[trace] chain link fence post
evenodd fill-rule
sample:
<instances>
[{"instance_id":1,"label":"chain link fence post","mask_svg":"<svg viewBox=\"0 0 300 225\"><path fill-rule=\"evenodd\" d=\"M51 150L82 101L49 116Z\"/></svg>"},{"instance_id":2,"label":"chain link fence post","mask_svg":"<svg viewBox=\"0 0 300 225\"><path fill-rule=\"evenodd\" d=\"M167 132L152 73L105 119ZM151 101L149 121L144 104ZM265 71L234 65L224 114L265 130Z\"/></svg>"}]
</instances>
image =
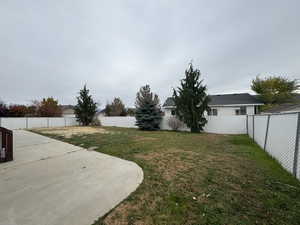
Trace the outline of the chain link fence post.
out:
<instances>
[{"instance_id":1,"label":"chain link fence post","mask_svg":"<svg viewBox=\"0 0 300 225\"><path fill-rule=\"evenodd\" d=\"M267 120L266 131L264 145L264 149L266 152L266 148L268 136L269 127L270 117L272 115L268 115Z\"/></svg>"},{"instance_id":2,"label":"chain link fence post","mask_svg":"<svg viewBox=\"0 0 300 225\"><path fill-rule=\"evenodd\" d=\"M252 119L253 133L253 139L255 142L255 136L254 138L255 132L255 127L254 129L255 123L254 121L255 117L256 116L252 115L253 121Z\"/></svg>"},{"instance_id":3,"label":"chain link fence post","mask_svg":"<svg viewBox=\"0 0 300 225\"><path fill-rule=\"evenodd\" d=\"M297 121L296 137L295 144L294 159L293 168L293 172L294 176L298 177L297 176L298 162L299 147L300 129L300 112L298 112Z\"/></svg>"},{"instance_id":4,"label":"chain link fence post","mask_svg":"<svg viewBox=\"0 0 300 225\"><path fill-rule=\"evenodd\" d=\"M248 121L248 113L246 116L246 127L247 135L249 135Z\"/></svg>"}]
</instances>

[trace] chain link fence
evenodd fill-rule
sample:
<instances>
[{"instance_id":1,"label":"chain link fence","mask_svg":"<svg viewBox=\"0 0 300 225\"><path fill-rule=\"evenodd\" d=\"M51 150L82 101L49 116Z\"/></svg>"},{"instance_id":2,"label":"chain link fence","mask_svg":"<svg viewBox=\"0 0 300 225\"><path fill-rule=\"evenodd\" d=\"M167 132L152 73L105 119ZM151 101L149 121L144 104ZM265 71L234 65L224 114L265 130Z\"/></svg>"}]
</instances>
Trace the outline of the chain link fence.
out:
<instances>
[{"instance_id":1,"label":"chain link fence","mask_svg":"<svg viewBox=\"0 0 300 225\"><path fill-rule=\"evenodd\" d=\"M247 132L249 136L269 154L273 157L278 160L281 165L287 170L295 175L300 180L300 158L299 154L300 124L300 111L295 113L291 113L252 115L247 116Z\"/></svg>"}]
</instances>

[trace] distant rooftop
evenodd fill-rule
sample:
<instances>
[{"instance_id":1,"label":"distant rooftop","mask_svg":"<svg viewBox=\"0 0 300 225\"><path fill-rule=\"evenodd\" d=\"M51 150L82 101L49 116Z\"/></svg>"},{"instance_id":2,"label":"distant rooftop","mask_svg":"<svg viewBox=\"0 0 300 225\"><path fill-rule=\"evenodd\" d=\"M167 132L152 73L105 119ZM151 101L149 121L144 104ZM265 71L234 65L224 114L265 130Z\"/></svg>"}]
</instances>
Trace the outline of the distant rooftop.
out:
<instances>
[{"instance_id":1,"label":"distant rooftop","mask_svg":"<svg viewBox=\"0 0 300 225\"><path fill-rule=\"evenodd\" d=\"M288 102L273 106L272 108L264 111L264 113L279 113L281 112L299 110L300 106L300 95L299 93L295 93L293 97Z\"/></svg>"},{"instance_id":2,"label":"distant rooftop","mask_svg":"<svg viewBox=\"0 0 300 225\"><path fill-rule=\"evenodd\" d=\"M236 94L227 94L213 95L209 95L211 102L210 100L209 105L226 105L245 104L254 104L252 105L259 104L263 104L263 102L256 97L251 95L248 93L238 93ZM165 102L163 105L163 107L170 107L175 106L174 100L173 97L169 97Z\"/></svg>"}]
</instances>

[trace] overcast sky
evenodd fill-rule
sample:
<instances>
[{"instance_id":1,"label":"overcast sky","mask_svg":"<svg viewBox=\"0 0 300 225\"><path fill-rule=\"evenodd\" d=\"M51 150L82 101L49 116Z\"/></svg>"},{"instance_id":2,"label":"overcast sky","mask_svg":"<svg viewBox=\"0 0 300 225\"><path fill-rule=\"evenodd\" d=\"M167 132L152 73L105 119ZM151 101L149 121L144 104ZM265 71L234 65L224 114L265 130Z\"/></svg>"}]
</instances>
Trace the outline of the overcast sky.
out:
<instances>
[{"instance_id":1,"label":"overcast sky","mask_svg":"<svg viewBox=\"0 0 300 225\"><path fill-rule=\"evenodd\" d=\"M86 83L96 100L100 102L102 109L107 100L111 101L115 97L120 97L129 106L133 106L136 93L141 85L149 84L154 92L158 94L162 102L172 94L172 87L177 87L191 58L195 66L201 70L202 76L210 94L250 92L250 81L258 74L283 75L293 79L300 78L300 0L275 0L265 1L261 0L191 1L185 0L137 1L63 0L25 0L0 0L0 98L8 103L28 103L32 100L50 96L57 98L61 104L74 104L79 89Z\"/></svg>"}]
</instances>

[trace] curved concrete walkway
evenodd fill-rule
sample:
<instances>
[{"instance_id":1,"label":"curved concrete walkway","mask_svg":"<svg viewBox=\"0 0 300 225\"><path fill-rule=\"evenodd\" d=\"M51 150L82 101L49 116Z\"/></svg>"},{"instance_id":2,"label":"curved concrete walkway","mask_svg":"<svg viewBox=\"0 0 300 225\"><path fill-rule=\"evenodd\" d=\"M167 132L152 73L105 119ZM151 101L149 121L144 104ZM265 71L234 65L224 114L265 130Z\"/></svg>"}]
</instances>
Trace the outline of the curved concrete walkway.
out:
<instances>
[{"instance_id":1,"label":"curved concrete walkway","mask_svg":"<svg viewBox=\"0 0 300 225\"><path fill-rule=\"evenodd\" d=\"M82 148L52 139L26 131L16 130L14 133L14 161L6 163L0 164L0 225L90 225L96 220L117 205L139 186L143 179L143 172L141 168L134 163L104 154L92 151L88 151Z\"/></svg>"}]
</instances>

